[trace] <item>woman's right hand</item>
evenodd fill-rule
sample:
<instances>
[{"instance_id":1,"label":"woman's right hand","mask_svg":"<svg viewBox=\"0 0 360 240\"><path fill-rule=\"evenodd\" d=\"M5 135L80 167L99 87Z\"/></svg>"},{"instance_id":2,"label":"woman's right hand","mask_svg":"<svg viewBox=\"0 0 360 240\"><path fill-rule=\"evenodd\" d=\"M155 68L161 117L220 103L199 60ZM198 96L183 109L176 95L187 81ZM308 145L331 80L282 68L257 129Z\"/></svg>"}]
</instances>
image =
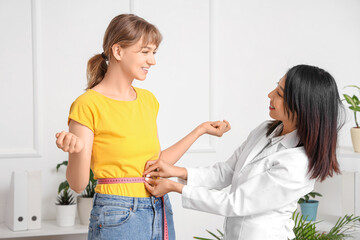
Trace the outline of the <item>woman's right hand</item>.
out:
<instances>
[{"instance_id":1,"label":"woman's right hand","mask_svg":"<svg viewBox=\"0 0 360 240\"><path fill-rule=\"evenodd\" d=\"M84 143L82 139L78 137L75 134L68 132L63 131L59 133L56 133L56 139L57 137L56 143L57 147L61 149L65 152L74 153L78 153L82 151L84 147Z\"/></svg>"}]
</instances>

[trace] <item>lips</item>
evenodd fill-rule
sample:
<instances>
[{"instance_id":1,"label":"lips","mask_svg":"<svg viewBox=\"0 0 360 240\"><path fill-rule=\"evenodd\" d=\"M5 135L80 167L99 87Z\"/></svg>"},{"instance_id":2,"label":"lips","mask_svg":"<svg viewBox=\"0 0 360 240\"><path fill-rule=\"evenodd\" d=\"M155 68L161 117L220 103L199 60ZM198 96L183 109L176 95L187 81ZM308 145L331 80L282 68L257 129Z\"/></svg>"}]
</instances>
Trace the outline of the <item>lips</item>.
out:
<instances>
[{"instance_id":1,"label":"lips","mask_svg":"<svg viewBox=\"0 0 360 240\"><path fill-rule=\"evenodd\" d=\"M147 73L149 70L149 68L142 67L143 71L145 71Z\"/></svg>"},{"instance_id":2,"label":"lips","mask_svg":"<svg viewBox=\"0 0 360 240\"><path fill-rule=\"evenodd\" d=\"M276 107L272 106L271 102L269 108L270 110L274 110L275 108Z\"/></svg>"}]
</instances>

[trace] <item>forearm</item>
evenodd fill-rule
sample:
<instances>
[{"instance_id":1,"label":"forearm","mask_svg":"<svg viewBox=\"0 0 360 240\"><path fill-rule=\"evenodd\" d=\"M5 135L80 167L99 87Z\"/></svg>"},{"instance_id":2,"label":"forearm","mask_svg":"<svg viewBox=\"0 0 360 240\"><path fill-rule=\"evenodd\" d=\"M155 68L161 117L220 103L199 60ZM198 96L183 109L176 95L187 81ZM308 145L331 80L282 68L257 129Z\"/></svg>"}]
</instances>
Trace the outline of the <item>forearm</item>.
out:
<instances>
[{"instance_id":1,"label":"forearm","mask_svg":"<svg viewBox=\"0 0 360 240\"><path fill-rule=\"evenodd\" d=\"M191 146L199 137L205 133L205 132L201 127L201 125L197 127L186 136L176 143L170 147L162 151L159 157L159 158L164 160L171 164L175 164Z\"/></svg>"},{"instance_id":2,"label":"forearm","mask_svg":"<svg viewBox=\"0 0 360 240\"><path fill-rule=\"evenodd\" d=\"M94 135L92 131L88 127L84 126L79 123L75 121L71 121L69 125L69 132L77 136L77 141L76 145L80 143L82 145L82 149L75 153L69 153L69 160L67 169L66 174L67 179L70 186L75 192L80 193L85 189L89 181L90 167L91 158L93 143Z\"/></svg>"},{"instance_id":3,"label":"forearm","mask_svg":"<svg viewBox=\"0 0 360 240\"><path fill-rule=\"evenodd\" d=\"M182 194L182 193L184 186L183 184L177 182L171 181L171 190L172 192L176 192L180 194Z\"/></svg>"},{"instance_id":4,"label":"forearm","mask_svg":"<svg viewBox=\"0 0 360 240\"><path fill-rule=\"evenodd\" d=\"M75 153L69 154L69 160L66 173L66 177L71 189L78 193L81 193L86 187L89 181L90 166L90 162L91 154L89 157L87 153L81 152L79 153Z\"/></svg>"}]
</instances>

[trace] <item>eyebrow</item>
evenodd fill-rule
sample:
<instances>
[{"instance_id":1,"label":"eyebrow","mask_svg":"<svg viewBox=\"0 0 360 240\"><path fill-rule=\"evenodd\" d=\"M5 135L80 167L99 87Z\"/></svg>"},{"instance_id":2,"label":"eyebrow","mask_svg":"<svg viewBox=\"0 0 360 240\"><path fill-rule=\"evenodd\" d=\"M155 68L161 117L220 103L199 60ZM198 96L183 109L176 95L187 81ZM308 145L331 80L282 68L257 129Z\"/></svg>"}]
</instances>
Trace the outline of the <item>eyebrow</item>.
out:
<instances>
[{"instance_id":1,"label":"eyebrow","mask_svg":"<svg viewBox=\"0 0 360 240\"><path fill-rule=\"evenodd\" d=\"M147 46L143 46L142 49L145 49L143 48L151 50L156 50L156 48L153 49L153 48Z\"/></svg>"},{"instance_id":2,"label":"eyebrow","mask_svg":"<svg viewBox=\"0 0 360 240\"><path fill-rule=\"evenodd\" d=\"M278 82L277 83L280 89L284 92L284 90L279 84L280 81Z\"/></svg>"}]
</instances>

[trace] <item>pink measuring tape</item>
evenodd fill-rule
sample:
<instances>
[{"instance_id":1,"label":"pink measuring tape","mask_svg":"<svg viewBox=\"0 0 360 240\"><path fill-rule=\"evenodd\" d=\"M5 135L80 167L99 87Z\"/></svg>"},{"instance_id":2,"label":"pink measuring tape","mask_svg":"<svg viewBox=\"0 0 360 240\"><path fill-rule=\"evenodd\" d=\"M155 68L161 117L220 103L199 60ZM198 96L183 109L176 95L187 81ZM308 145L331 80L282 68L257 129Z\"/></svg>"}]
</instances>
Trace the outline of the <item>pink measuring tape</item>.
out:
<instances>
[{"instance_id":1,"label":"pink measuring tape","mask_svg":"<svg viewBox=\"0 0 360 240\"><path fill-rule=\"evenodd\" d=\"M134 177L130 178L107 178L99 179L97 180L98 184L110 184L129 183L145 183L145 178L141 177ZM168 240L169 239L168 234L168 228L166 216L165 207L164 197L162 197L163 207L164 225L164 240Z\"/></svg>"}]
</instances>

